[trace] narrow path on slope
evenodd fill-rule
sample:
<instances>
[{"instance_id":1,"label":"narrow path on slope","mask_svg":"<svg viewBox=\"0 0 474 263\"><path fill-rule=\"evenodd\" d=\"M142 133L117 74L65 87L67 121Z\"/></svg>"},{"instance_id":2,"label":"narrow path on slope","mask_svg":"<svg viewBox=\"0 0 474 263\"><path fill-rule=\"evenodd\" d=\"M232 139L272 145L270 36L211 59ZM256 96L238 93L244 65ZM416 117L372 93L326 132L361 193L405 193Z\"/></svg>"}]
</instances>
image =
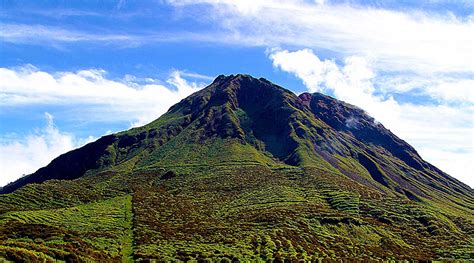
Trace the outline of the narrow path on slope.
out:
<instances>
[{"instance_id":1,"label":"narrow path on slope","mask_svg":"<svg viewBox=\"0 0 474 263\"><path fill-rule=\"evenodd\" d=\"M124 234L122 240L122 262L133 262L133 224L132 195L128 195L126 199L125 203L125 207L124 230Z\"/></svg>"}]
</instances>

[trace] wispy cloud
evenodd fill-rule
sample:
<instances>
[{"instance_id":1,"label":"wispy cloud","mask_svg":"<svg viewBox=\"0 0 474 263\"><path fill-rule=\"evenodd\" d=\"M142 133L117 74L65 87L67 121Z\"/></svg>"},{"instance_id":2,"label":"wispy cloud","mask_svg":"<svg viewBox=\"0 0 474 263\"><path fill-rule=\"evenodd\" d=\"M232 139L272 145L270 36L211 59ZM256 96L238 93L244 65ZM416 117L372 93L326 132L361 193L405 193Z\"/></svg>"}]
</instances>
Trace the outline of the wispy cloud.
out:
<instances>
[{"instance_id":1,"label":"wispy cloud","mask_svg":"<svg viewBox=\"0 0 474 263\"><path fill-rule=\"evenodd\" d=\"M182 77L186 78L187 77L191 78L200 79L206 81L211 81L215 78L208 76L192 72L182 71L175 71L175 73L177 73Z\"/></svg>"},{"instance_id":2,"label":"wispy cloud","mask_svg":"<svg viewBox=\"0 0 474 263\"><path fill-rule=\"evenodd\" d=\"M474 103L474 78L470 78L466 76L451 77L440 74L433 76L405 75L402 74L394 76L387 76L378 78L378 89L384 93L409 93L428 96L437 101L451 103L460 103L464 104L469 103Z\"/></svg>"},{"instance_id":3,"label":"wispy cloud","mask_svg":"<svg viewBox=\"0 0 474 263\"><path fill-rule=\"evenodd\" d=\"M474 109L471 104L452 106L443 104L419 105L408 103L400 103L390 96L384 96L376 95L374 86L379 80L368 61L362 57L348 57L342 66L337 65L333 60L321 60L312 50L304 49L292 52L285 50L273 50L268 54L274 66L301 79L310 92L317 91L334 94L337 98L362 108L396 134L410 143L420 152L421 156L443 170L474 187L472 175L474 168L472 161L474 156Z\"/></svg>"},{"instance_id":4,"label":"wispy cloud","mask_svg":"<svg viewBox=\"0 0 474 263\"><path fill-rule=\"evenodd\" d=\"M287 1L283 0L259 1L208 0L194 1L182 1L170 1L174 5L203 21L210 20L233 37L234 43L245 45L256 45L302 47L309 47L315 49L327 50L347 56L356 55L371 58L377 65L377 69L392 71L443 72L474 72L474 22L471 17L460 18L447 14L435 14L418 11L405 12L367 7L311 3L306 1ZM193 12L199 4L213 9L202 16Z\"/></svg>"},{"instance_id":5,"label":"wispy cloud","mask_svg":"<svg viewBox=\"0 0 474 263\"><path fill-rule=\"evenodd\" d=\"M392 71L412 71L424 74L431 74L439 72L452 72L474 74L474 21L471 16L465 17L457 17L451 13L435 13L418 10L407 10L401 11L358 5L325 3L325 1L281 0L257 1L237 0L176 0L165 2L175 7L177 15L172 18L181 23L200 25L196 27L177 27L170 31L154 27L129 27L125 29L105 30L95 27L93 32L85 27L75 28L67 28L59 26L3 23L0 28L0 38L3 42L54 45L77 42L93 42L114 45L118 47L133 47L160 42L208 42L232 45L297 48L307 47L312 49L328 51L340 58L354 55L369 58L375 63L377 70Z\"/></svg>"},{"instance_id":6,"label":"wispy cloud","mask_svg":"<svg viewBox=\"0 0 474 263\"><path fill-rule=\"evenodd\" d=\"M333 4L324 1L282 0L256 1L240 0L172 0L164 2L175 7L177 15L173 17L179 23L200 25L195 27L175 27L170 31L157 27L141 27L137 25L125 29L110 27L106 29L81 27L67 27L39 24L3 23L0 27L0 39L7 43L14 43L48 45L58 45L79 42L91 42L114 45L118 47L133 47L160 42L208 42L232 45L297 48L307 47L316 50L329 51L340 58L354 55L369 58L375 63L377 70L392 71L412 71L425 74L440 72L452 72L474 74L474 21L472 16L457 17L451 13L435 13L418 10L407 10L401 11L343 3Z\"/></svg>"},{"instance_id":7,"label":"wispy cloud","mask_svg":"<svg viewBox=\"0 0 474 263\"><path fill-rule=\"evenodd\" d=\"M157 32L152 31L142 32L111 32L107 30L92 32L82 29L69 28L57 26L49 26L37 24L2 23L0 26L0 41L7 43L18 44L41 45L46 45L55 47L59 47L63 44L74 43L86 43L91 42L93 43L114 46L118 48L124 48L135 47L154 43L167 42L196 41L209 42L212 38L209 34L205 34L185 31L173 32L167 32L163 31Z\"/></svg>"},{"instance_id":8,"label":"wispy cloud","mask_svg":"<svg viewBox=\"0 0 474 263\"><path fill-rule=\"evenodd\" d=\"M60 42L86 42L90 41L99 42L116 42L132 44L136 43L137 38L135 37L122 34L96 34L74 30L70 30L59 27L39 25L15 24L0 24L0 40L5 42L12 43L37 44L54 44Z\"/></svg>"}]
</instances>

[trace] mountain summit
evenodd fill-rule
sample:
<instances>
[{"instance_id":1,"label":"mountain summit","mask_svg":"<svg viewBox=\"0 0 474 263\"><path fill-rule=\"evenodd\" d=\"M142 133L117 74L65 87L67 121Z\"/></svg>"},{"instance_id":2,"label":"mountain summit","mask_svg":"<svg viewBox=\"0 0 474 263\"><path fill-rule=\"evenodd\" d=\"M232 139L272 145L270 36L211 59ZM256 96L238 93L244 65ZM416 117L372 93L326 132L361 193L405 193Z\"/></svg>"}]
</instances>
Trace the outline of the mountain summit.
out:
<instances>
[{"instance_id":1,"label":"mountain summit","mask_svg":"<svg viewBox=\"0 0 474 263\"><path fill-rule=\"evenodd\" d=\"M113 201L123 205L125 213L134 214L128 225L133 244L126 237L116 249L123 258L171 260L213 259L283 260L331 258L382 259L430 259L471 257L474 215L474 190L421 159L414 148L399 138L359 108L319 93L297 95L264 79L241 74L217 77L212 84L184 99L159 118L147 125L104 137L83 147L59 156L47 166L1 189L0 222L11 222L21 225L41 224L69 231L83 242L88 234L69 227L68 222L61 224L28 216L39 209L63 214L72 209L80 209ZM95 259L79 251L64 251L83 260ZM103 257L111 259L119 254L103 250ZM90 250L100 250L91 241ZM4 245L0 241L0 259ZM6 235L7 242L16 238Z\"/></svg>"},{"instance_id":2,"label":"mountain summit","mask_svg":"<svg viewBox=\"0 0 474 263\"><path fill-rule=\"evenodd\" d=\"M460 193L471 194L473 190L423 160L411 146L396 136L359 108L318 93L304 93L299 96L262 78L256 79L248 75L237 74L228 76L220 75L211 85L176 104L165 114L157 120L145 126L116 134L103 137L95 142L61 156L39 171L5 187L3 193L10 192L28 183L37 183L52 179L75 179L94 169L102 170L125 163L134 168L160 165L238 163L245 161L265 165L315 166L340 173L358 182L383 191L392 190L406 195L411 198L431 196L436 197L439 191L456 195Z\"/></svg>"}]
</instances>

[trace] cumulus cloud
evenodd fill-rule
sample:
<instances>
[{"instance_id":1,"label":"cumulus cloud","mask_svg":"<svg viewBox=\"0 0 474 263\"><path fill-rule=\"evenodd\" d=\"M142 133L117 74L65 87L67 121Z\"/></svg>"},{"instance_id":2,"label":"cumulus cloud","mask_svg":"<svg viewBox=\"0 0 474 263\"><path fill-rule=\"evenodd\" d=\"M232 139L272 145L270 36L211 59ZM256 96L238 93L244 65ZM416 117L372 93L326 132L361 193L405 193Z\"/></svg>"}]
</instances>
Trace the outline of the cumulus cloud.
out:
<instances>
[{"instance_id":1,"label":"cumulus cloud","mask_svg":"<svg viewBox=\"0 0 474 263\"><path fill-rule=\"evenodd\" d=\"M378 97L374 95L374 88L372 81L375 75L368 62L362 57L356 57L354 56L346 58L342 67L338 66L335 61L329 60L322 60L309 49L305 49L292 52L285 50L277 50L272 52L269 56L273 63L274 67L280 68L284 71L292 73L303 81L310 92L332 92L337 98L363 108L371 114L377 119L381 120L390 121L384 112L389 108L392 112L391 116L395 116L400 110L396 102L391 97L387 98Z\"/></svg>"},{"instance_id":2,"label":"cumulus cloud","mask_svg":"<svg viewBox=\"0 0 474 263\"><path fill-rule=\"evenodd\" d=\"M82 117L88 118L93 114L96 121L119 121L129 120L133 126L143 125L155 119L165 112L171 106L181 99L202 88L206 84L199 82L190 82L181 77L182 71L173 71L165 82L149 78L142 81L131 75L127 75L121 80L112 80L107 78L105 70L95 69L82 70L75 72L64 72L50 73L42 71L32 66L27 66L18 68L0 68L0 107L12 107L38 105L67 105L71 107L77 106L81 108L81 113L87 115ZM82 118L80 114L72 117Z\"/></svg>"},{"instance_id":3,"label":"cumulus cloud","mask_svg":"<svg viewBox=\"0 0 474 263\"><path fill-rule=\"evenodd\" d=\"M35 132L28 135L24 138L19 138L6 142L0 142L0 186L4 185L17 179L22 175L33 173L39 168L46 165L52 160L61 154L94 140L93 136L85 139L77 139L74 135L62 132L54 125L53 116L45 112L46 126Z\"/></svg>"},{"instance_id":4,"label":"cumulus cloud","mask_svg":"<svg viewBox=\"0 0 474 263\"><path fill-rule=\"evenodd\" d=\"M377 95L375 85L379 80L377 76L372 69L370 62L362 57L347 57L341 65L331 60L321 60L312 50L305 49L292 52L285 50L273 50L268 54L273 63L274 67L293 74L304 82L309 91L313 92L318 91L333 94L337 98L362 108L396 134L413 145L420 152L421 156L443 170L474 187L472 175L474 171L472 164L474 153L474 109L471 104L451 106L446 104L439 104L419 105L408 103L400 103L390 96L384 95ZM449 94L443 87L433 87Z\"/></svg>"}]
</instances>

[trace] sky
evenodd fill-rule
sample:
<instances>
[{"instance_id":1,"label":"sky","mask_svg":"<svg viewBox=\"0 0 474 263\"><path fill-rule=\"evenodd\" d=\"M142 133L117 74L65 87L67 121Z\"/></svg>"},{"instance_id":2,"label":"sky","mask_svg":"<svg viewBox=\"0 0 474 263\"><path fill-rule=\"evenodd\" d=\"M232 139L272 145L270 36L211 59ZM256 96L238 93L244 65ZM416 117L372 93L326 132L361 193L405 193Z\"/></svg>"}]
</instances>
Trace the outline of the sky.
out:
<instances>
[{"instance_id":1,"label":"sky","mask_svg":"<svg viewBox=\"0 0 474 263\"><path fill-rule=\"evenodd\" d=\"M124 0L52 1L28 1L0 0L0 187L47 164L57 156L108 134L145 124L159 117L172 105L188 95L208 85L218 75L243 73L265 78L298 94L304 92L321 92L362 108L398 136L412 145L424 159L461 181L474 188L474 1L435 0L401 1L316 0L312 1L264 0L194 0L128 1Z\"/></svg>"}]
</instances>

